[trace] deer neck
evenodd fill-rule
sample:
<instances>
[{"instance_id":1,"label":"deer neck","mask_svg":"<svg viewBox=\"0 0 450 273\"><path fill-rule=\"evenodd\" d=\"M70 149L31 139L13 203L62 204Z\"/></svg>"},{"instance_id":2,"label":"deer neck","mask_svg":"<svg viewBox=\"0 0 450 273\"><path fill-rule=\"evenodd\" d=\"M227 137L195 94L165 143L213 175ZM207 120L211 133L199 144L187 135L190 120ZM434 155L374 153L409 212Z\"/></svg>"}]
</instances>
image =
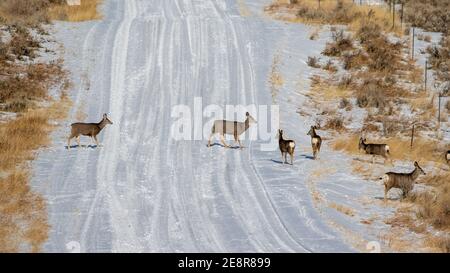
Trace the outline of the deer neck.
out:
<instances>
[{"instance_id":1,"label":"deer neck","mask_svg":"<svg viewBox=\"0 0 450 273\"><path fill-rule=\"evenodd\" d=\"M361 144L364 150L368 147L368 143L367 145L364 141L361 141Z\"/></svg>"},{"instance_id":2,"label":"deer neck","mask_svg":"<svg viewBox=\"0 0 450 273\"><path fill-rule=\"evenodd\" d=\"M100 130L101 130L107 125L107 121L105 120L103 120L97 124Z\"/></svg>"},{"instance_id":3,"label":"deer neck","mask_svg":"<svg viewBox=\"0 0 450 273\"><path fill-rule=\"evenodd\" d=\"M248 118L247 118L244 123L244 129L245 127L244 131L248 130L248 129L250 126L250 122Z\"/></svg>"},{"instance_id":4,"label":"deer neck","mask_svg":"<svg viewBox=\"0 0 450 273\"><path fill-rule=\"evenodd\" d=\"M311 132L311 138L315 138L317 135L314 129L312 129Z\"/></svg>"}]
</instances>

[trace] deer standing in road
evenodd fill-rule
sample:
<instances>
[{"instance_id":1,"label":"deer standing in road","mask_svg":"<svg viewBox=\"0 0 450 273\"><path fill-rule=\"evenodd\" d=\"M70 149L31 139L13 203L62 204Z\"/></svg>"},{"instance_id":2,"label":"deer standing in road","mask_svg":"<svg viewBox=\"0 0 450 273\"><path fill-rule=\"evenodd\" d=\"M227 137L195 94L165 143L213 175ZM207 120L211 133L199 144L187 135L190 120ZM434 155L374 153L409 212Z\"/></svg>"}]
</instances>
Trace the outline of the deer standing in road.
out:
<instances>
[{"instance_id":1,"label":"deer standing in road","mask_svg":"<svg viewBox=\"0 0 450 273\"><path fill-rule=\"evenodd\" d=\"M313 156L315 160L316 159L318 154L320 151L322 140L321 138L316 132L317 127L312 125L308 133L306 134L311 136L311 143L313 152Z\"/></svg>"},{"instance_id":2,"label":"deer standing in road","mask_svg":"<svg viewBox=\"0 0 450 273\"><path fill-rule=\"evenodd\" d=\"M386 201L388 191L392 188L398 188L402 190L403 199L405 198L411 190L413 190L415 181L422 172L423 175L427 175L417 162L414 162L415 169L409 173L403 173L389 172L379 179L383 180L385 189L384 194L384 201Z\"/></svg>"},{"instance_id":3,"label":"deer standing in road","mask_svg":"<svg viewBox=\"0 0 450 273\"><path fill-rule=\"evenodd\" d=\"M71 124L71 133L68 139L68 149L70 149L70 143L71 139L75 137L77 141L78 145L78 147L81 147L80 142L80 136L82 135L91 137L95 142L98 148L99 144L97 138L97 136L101 131L107 124L113 124L111 120L109 120L106 113L103 116L102 120L98 123L75 123Z\"/></svg>"},{"instance_id":4,"label":"deer standing in road","mask_svg":"<svg viewBox=\"0 0 450 273\"><path fill-rule=\"evenodd\" d=\"M233 135L235 142L238 142L240 148L243 149L240 141L239 136L247 130L252 124L258 122L246 111L246 120L243 122L223 120L215 120L211 130L211 133L208 142L208 147L212 146L211 141L212 137L216 134L220 134L221 141L225 148L231 147L225 142L224 135L226 134Z\"/></svg>"},{"instance_id":5,"label":"deer standing in road","mask_svg":"<svg viewBox=\"0 0 450 273\"><path fill-rule=\"evenodd\" d=\"M286 163L287 163L287 154L289 154L291 159L291 165L293 165L294 150L296 145L295 146L295 141L291 140L287 140L283 139L283 130L279 129L278 134L279 132L279 148L281 152L281 155L283 164Z\"/></svg>"},{"instance_id":6,"label":"deer standing in road","mask_svg":"<svg viewBox=\"0 0 450 273\"><path fill-rule=\"evenodd\" d=\"M364 150L366 154L370 154L373 155L372 158L372 163L374 163L374 159L375 155L377 155L381 156L386 160L390 154L390 149L388 145L386 144L378 144L366 143L367 139L360 137L359 142L359 150Z\"/></svg>"}]
</instances>

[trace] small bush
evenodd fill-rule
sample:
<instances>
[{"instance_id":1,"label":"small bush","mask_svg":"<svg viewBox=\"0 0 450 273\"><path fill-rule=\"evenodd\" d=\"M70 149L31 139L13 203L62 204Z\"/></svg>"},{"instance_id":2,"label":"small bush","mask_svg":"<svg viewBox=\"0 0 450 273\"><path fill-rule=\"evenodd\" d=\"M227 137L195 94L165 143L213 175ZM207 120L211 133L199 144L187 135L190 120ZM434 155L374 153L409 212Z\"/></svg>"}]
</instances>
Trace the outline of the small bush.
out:
<instances>
[{"instance_id":1,"label":"small bush","mask_svg":"<svg viewBox=\"0 0 450 273\"><path fill-rule=\"evenodd\" d=\"M326 64L321 68L330 72L334 72L333 73L337 71L338 70L336 66L335 66L331 60L328 60Z\"/></svg>"},{"instance_id":2,"label":"small bush","mask_svg":"<svg viewBox=\"0 0 450 273\"><path fill-rule=\"evenodd\" d=\"M307 62L308 66L315 68L320 68L320 66L318 62L319 62L319 58L315 57L310 57L309 55Z\"/></svg>"},{"instance_id":3,"label":"small bush","mask_svg":"<svg viewBox=\"0 0 450 273\"><path fill-rule=\"evenodd\" d=\"M323 52L321 53L327 56L339 56L344 52L353 48L353 44L352 39L350 35L346 35L343 30L339 30L339 31L332 32L332 42L328 42Z\"/></svg>"},{"instance_id":4,"label":"small bush","mask_svg":"<svg viewBox=\"0 0 450 273\"><path fill-rule=\"evenodd\" d=\"M352 75L346 75L341 77L338 83L338 87L343 88L348 88L352 85L353 81Z\"/></svg>"}]
</instances>

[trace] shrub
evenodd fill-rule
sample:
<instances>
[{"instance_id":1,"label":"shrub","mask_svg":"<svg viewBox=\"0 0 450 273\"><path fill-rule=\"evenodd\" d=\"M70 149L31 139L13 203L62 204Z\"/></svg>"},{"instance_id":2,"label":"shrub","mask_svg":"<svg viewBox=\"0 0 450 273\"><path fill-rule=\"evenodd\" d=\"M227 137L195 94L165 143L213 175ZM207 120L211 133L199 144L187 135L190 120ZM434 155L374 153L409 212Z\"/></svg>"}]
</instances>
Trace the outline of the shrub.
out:
<instances>
[{"instance_id":1,"label":"shrub","mask_svg":"<svg viewBox=\"0 0 450 273\"><path fill-rule=\"evenodd\" d=\"M439 1L435 0L409 0L405 2L404 11L404 16L405 20L414 26L420 27L428 31L440 32L447 33L450 28L450 14L449 16L450 0L443 0Z\"/></svg>"},{"instance_id":2,"label":"shrub","mask_svg":"<svg viewBox=\"0 0 450 273\"><path fill-rule=\"evenodd\" d=\"M328 60L326 64L322 67L322 69L332 72L336 72L338 70L331 60Z\"/></svg>"},{"instance_id":3,"label":"shrub","mask_svg":"<svg viewBox=\"0 0 450 273\"><path fill-rule=\"evenodd\" d=\"M309 55L307 62L308 66L315 68L320 68L320 66L318 62L319 60L319 58L315 57L310 57Z\"/></svg>"},{"instance_id":4,"label":"shrub","mask_svg":"<svg viewBox=\"0 0 450 273\"><path fill-rule=\"evenodd\" d=\"M328 42L323 52L321 53L327 56L339 56L345 51L349 50L353 48L353 44L352 39L350 35L346 35L343 30L338 30L340 31L336 31L332 32L332 42Z\"/></svg>"}]
</instances>

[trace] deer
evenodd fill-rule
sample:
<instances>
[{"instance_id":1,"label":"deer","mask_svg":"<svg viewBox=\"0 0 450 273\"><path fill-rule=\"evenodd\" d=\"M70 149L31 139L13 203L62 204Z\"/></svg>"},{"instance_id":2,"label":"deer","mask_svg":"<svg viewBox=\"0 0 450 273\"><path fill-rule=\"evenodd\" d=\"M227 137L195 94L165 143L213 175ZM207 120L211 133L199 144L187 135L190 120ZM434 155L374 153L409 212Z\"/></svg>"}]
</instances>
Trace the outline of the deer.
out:
<instances>
[{"instance_id":1,"label":"deer","mask_svg":"<svg viewBox=\"0 0 450 273\"><path fill-rule=\"evenodd\" d=\"M321 147L322 141L321 137L317 134L315 130L318 129L316 126L311 126L311 127L308 133L306 134L311 136L311 142L313 153L313 158L316 159Z\"/></svg>"},{"instance_id":2,"label":"deer","mask_svg":"<svg viewBox=\"0 0 450 273\"><path fill-rule=\"evenodd\" d=\"M94 141L98 148L99 144L99 143L97 139L97 136L102 130L106 125L111 124L112 126L113 122L107 117L107 115L105 112L101 121L97 123L82 123L80 122L71 124L71 133L69 137L68 138L68 149L70 149L70 143L71 139L75 137L77 141L78 145L78 147L81 147L80 142L80 136L82 135L91 137Z\"/></svg>"},{"instance_id":3,"label":"deer","mask_svg":"<svg viewBox=\"0 0 450 273\"><path fill-rule=\"evenodd\" d=\"M360 137L359 142L359 150L364 150L366 154L370 154L373 155L372 158L372 165L374 162L375 155L377 155L381 156L386 160L390 154L390 147L386 144L379 144L365 143L367 142L366 138Z\"/></svg>"},{"instance_id":4,"label":"deer","mask_svg":"<svg viewBox=\"0 0 450 273\"><path fill-rule=\"evenodd\" d=\"M402 195L404 199L414 187L414 183L420 174L427 175L424 171L419 165L417 161L415 161L414 164L415 169L409 173L403 173L389 172L382 176L379 180L383 180L384 186L384 200L386 203L388 191L392 188L398 188L402 190Z\"/></svg>"},{"instance_id":5,"label":"deer","mask_svg":"<svg viewBox=\"0 0 450 273\"><path fill-rule=\"evenodd\" d=\"M224 135L226 134L233 135L235 142L238 142L240 150L243 148L240 141L239 136L247 130L252 124L256 124L258 122L246 111L246 120L243 122L223 120L215 120L211 130L211 133L208 142L208 147L211 147L211 139L215 134L219 134L221 138L221 141L225 148L231 147L225 142Z\"/></svg>"},{"instance_id":6,"label":"deer","mask_svg":"<svg viewBox=\"0 0 450 273\"><path fill-rule=\"evenodd\" d=\"M447 162L447 164L450 164L450 151L449 149L446 153L445 158Z\"/></svg>"},{"instance_id":7,"label":"deer","mask_svg":"<svg viewBox=\"0 0 450 273\"><path fill-rule=\"evenodd\" d=\"M279 147L283 164L285 163L289 163L287 161L287 154L291 155L290 156L291 161L291 165L293 165L294 150L296 145L294 140L287 140L283 139L283 130L279 129L278 131L279 135Z\"/></svg>"}]
</instances>

